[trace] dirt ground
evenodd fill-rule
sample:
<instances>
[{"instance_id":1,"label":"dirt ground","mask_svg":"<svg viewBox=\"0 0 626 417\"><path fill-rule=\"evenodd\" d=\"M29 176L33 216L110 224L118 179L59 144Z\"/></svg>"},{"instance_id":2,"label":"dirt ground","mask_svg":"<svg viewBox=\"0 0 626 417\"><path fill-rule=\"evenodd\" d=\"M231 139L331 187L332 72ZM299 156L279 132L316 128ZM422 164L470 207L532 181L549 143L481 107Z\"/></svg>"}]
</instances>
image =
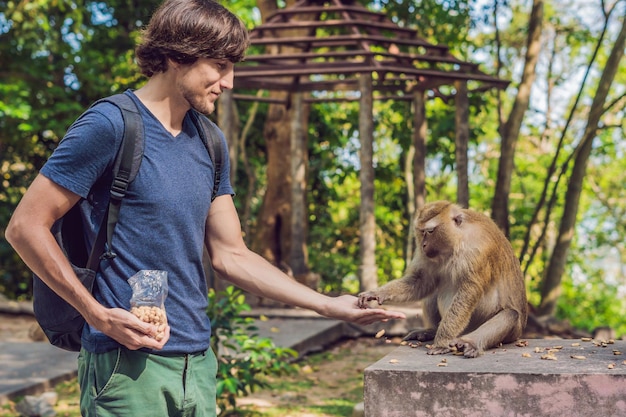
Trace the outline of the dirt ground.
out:
<instances>
[{"instance_id":1,"label":"dirt ground","mask_svg":"<svg viewBox=\"0 0 626 417\"><path fill-rule=\"evenodd\" d=\"M0 313L0 342L25 342L42 341L41 334L34 317L28 314L16 314Z\"/></svg>"},{"instance_id":2,"label":"dirt ground","mask_svg":"<svg viewBox=\"0 0 626 417\"><path fill-rule=\"evenodd\" d=\"M272 377L268 381L272 388L262 389L254 392L248 396L237 399L237 404L240 409L262 411L277 408L290 410L288 414L291 417L308 417L313 415L298 411L300 405L310 407L322 407L331 403L350 399L358 403L363 401L363 373L365 368L381 359L399 346L400 338L387 339L383 338L379 339L372 337L362 337L354 339L345 339L324 351L317 359L304 358L300 363L301 368L296 376Z\"/></svg>"}]
</instances>

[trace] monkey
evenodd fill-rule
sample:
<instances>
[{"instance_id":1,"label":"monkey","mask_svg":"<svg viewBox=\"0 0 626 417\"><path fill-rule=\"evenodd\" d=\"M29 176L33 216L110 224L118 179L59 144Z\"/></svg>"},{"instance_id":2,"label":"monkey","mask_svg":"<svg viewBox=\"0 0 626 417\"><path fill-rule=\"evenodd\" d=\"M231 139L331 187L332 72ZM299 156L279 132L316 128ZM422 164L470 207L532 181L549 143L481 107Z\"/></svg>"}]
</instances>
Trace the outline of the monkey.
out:
<instances>
[{"instance_id":1,"label":"monkey","mask_svg":"<svg viewBox=\"0 0 626 417\"><path fill-rule=\"evenodd\" d=\"M435 341L427 353L432 355L449 353L455 350L470 358L478 357L487 349L520 339L527 322L528 310L524 278L519 262L508 239L496 224L488 216L470 209L466 209L447 201L436 201L425 205L418 212L416 223L416 250L402 277L391 281L376 289L360 293L357 302L359 307L366 308L369 301L376 300L380 306L386 302L409 302L422 300L423 315L428 330L414 330L405 335L404 340Z\"/></svg>"}]
</instances>

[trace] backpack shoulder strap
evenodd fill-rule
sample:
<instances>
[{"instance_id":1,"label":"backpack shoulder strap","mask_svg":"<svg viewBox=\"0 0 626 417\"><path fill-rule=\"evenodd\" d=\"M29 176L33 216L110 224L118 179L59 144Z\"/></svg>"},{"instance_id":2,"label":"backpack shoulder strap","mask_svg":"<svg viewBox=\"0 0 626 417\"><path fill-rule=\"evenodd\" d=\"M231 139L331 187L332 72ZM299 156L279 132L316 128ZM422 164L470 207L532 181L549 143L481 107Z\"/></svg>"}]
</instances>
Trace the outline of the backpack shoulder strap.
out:
<instances>
[{"instance_id":1,"label":"backpack shoulder strap","mask_svg":"<svg viewBox=\"0 0 626 417\"><path fill-rule=\"evenodd\" d=\"M209 118L195 110L192 109L190 113L191 118L202 139L204 144L215 167L215 176L211 199L211 202L216 198L220 183L223 159L222 141L218 132L218 128Z\"/></svg>"},{"instance_id":2,"label":"backpack shoulder strap","mask_svg":"<svg viewBox=\"0 0 626 417\"><path fill-rule=\"evenodd\" d=\"M133 181L139 170L144 151L144 129L139 110L131 97L125 94L117 94L112 96L101 99L94 103L109 102L117 106L122 114L124 126L123 138L113 166L113 181L111 185L109 206L99 230L87 264L88 269L96 270L101 257L111 258L116 256L112 249L111 241L114 229L118 219L121 202L125 195L129 184ZM108 250L104 253L104 244L106 240Z\"/></svg>"},{"instance_id":3,"label":"backpack shoulder strap","mask_svg":"<svg viewBox=\"0 0 626 417\"><path fill-rule=\"evenodd\" d=\"M138 107L130 96L122 93L110 96L102 99L96 102L109 102L117 106L121 111L124 124L124 130L122 143L116 157L113 172L115 178L113 183L111 192L114 197L120 199L124 197L127 187L135 178L139 170L143 156L144 142L144 127Z\"/></svg>"}]
</instances>

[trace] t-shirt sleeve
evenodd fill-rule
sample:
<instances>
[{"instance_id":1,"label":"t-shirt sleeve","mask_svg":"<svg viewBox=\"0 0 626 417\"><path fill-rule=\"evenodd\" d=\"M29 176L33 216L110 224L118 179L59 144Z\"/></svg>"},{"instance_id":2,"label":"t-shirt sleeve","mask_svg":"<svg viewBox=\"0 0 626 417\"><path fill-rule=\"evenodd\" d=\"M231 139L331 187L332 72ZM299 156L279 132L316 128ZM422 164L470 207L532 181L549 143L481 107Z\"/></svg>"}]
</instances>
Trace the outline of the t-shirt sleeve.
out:
<instances>
[{"instance_id":1,"label":"t-shirt sleeve","mask_svg":"<svg viewBox=\"0 0 626 417\"><path fill-rule=\"evenodd\" d=\"M93 185L113 163L118 148L121 143L123 124L121 112L115 105L108 103L100 103L83 113L70 127L56 149L41 169L40 173L64 188L86 199Z\"/></svg>"}]
</instances>

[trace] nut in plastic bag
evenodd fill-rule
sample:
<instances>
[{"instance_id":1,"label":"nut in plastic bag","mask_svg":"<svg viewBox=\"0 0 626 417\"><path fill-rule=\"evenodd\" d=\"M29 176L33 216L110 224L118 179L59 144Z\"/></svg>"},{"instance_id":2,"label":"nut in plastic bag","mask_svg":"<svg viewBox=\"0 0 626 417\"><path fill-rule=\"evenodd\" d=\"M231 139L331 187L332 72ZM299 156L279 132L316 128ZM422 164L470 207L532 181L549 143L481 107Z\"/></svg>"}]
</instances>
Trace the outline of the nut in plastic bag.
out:
<instances>
[{"instance_id":1,"label":"nut in plastic bag","mask_svg":"<svg viewBox=\"0 0 626 417\"><path fill-rule=\"evenodd\" d=\"M167 324L167 318L164 306L168 291L167 272L160 270L141 270L131 277L128 281L132 290L132 296L130 301L131 309L130 311L141 320L157 326L156 340L161 340L164 336L165 329Z\"/></svg>"}]
</instances>

